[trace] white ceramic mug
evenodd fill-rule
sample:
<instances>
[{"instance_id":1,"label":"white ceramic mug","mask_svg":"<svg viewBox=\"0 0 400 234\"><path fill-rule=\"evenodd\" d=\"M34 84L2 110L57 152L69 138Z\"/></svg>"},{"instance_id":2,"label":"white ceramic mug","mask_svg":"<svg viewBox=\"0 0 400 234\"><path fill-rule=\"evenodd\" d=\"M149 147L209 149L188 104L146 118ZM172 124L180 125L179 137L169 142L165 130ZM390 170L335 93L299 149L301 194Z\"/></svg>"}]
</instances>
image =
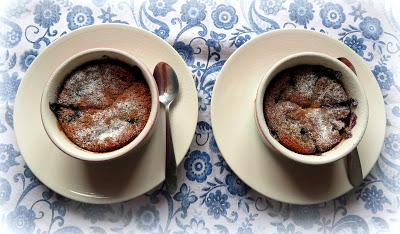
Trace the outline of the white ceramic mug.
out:
<instances>
[{"instance_id":1,"label":"white ceramic mug","mask_svg":"<svg viewBox=\"0 0 400 234\"><path fill-rule=\"evenodd\" d=\"M344 157L357 147L363 136L368 123L368 106L367 99L362 86L354 72L347 66L336 58L321 53L311 52L305 52L292 55L284 58L277 62L267 73L260 83L257 91L255 103L255 119L258 130L262 139L271 149L292 160L302 163L316 165L331 163ZM356 125L351 130L352 137L343 140L331 150L324 152L320 155L306 155L300 154L289 149L282 145L277 139L273 137L267 125L264 115L263 107L264 96L267 88L273 78L282 71L298 65L320 65L342 73L341 82L346 92L350 98L354 98L358 103L357 107L353 110L357 117Z\"/></svg>"},{"instance_id":2,"label":"white ceramic mug","mask_svg":"<svg viewBox=\"0 0 400 234\"><path fill-rule=\"evenodd\" d=\"M123 51L109 48L97 48L86 50L74 55L68 59L57 68L51 76L44 89L41 100L41 117L43 126L47 134L53 143L61 150L67 154L81 160L90 161L103 161L117 158L126 155L146 142L150 137L159 112L158 90L156 82L149 69L135 57ZM151 97L151 108L149 117L145 126L136 138L121 148L107 152L94 152L83 149L76 145L68 138L60 127L56 116L50 109L50 103L55 103L57 99L58 93L67 75L79 66L90 61L105 59L115 59L126 63L132 66L137 66L141 71L145 80L149 86Z\"/></svg>"}]
</instances>

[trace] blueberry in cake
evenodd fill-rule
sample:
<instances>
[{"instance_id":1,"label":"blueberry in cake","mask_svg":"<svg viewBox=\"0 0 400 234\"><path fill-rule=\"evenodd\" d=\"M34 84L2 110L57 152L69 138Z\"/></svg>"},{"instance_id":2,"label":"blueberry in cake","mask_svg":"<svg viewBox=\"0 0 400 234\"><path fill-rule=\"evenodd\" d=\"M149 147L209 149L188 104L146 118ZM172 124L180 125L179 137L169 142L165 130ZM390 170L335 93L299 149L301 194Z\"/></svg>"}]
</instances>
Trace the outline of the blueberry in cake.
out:
<instances>
[{"instance_id":1,"label":"blueberry in cake","mask_svg":"<svg viewBox=\"0 0 400 234\"><path fill-rule=\"evenodd\" d=\"M351 111L357 107L357 101L349 97L341 83L342 73L325 67L317 65L300 65L285 70L281 72L272 80L265 93L264 100L264 116L271 134L285 147L295 152L302 154L314 154L318 155L331 149L341 142L344 139L351 137L351 130L356 123L357 116Z\"/></svg>"},{"instance_id":2,"label":"blueberry in cake","mask_svg":"<svg viewBox=\"0 0 400 234\"><path fill-rule=\"evenodd\" d=\"M77 68L68 75L59 91L56 103L50 103L50 108L55 114L58 120L60 127L69 139L81 148L95 152L106 152L118 149L126 145L138 136L145 126L149 117L151 108L151 97L150 90L139 67L129 65L121 61L110 59L104 59L89 62L82 65Z\"/></svg>"}]
</instances>

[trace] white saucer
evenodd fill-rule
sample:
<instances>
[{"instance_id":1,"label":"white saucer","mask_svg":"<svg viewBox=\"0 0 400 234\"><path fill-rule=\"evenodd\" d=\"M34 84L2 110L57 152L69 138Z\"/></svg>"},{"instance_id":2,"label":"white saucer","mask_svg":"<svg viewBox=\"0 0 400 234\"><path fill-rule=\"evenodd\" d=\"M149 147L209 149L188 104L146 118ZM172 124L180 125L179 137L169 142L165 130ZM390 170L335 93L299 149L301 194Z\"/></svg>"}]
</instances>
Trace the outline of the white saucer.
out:
<instances>
[{"instance_id":1,"label":"white saucer","mask_svg":"<svg viewBox=\"0 0 400 234\"><path fill-rule=\"evenodd\" d=\"M247 184L260 193L273 199L288 203L299 204L311 204L326 201L337 197L352 189L345 170L345 161L341 160L324 166L308 166L287 160L268 149L261 139L257 131L254 116L254 103L257 87L263 76L272 65L282 58L294 53L309 51L320 52L336 57L346 57L353 63L367 95L370 110L368 124L364 137L358 147L364 176L368 174L377 160L383 144L386 123L384 103L379 87L369 68L359 56L349 48L337 40L317 32L295 29L289 30L277 30L262 35L248 42L234 52L225 64L218 77L213 92L211 110L211 117L214 135L219 148L224 158L234 172Z\"/></svg>"},{"instance_id":2,"label":"white saucer","mask_svg":"<svg viewBox=\"0 0 400 234\"><path fill-rule=\"evenodd\" d=\"M179 79L180 93L171 111L171 124L177 164L182 161L192 141L197 122L198 112L198 99L194 81L185 63L177 52L166 42L149 32L131 26L111 24L104 24L84 28L70 33L56 40L38 56L30 66L21 83L17 95L14 114L16 138L23 157L29 167L39 180L56 192L75 200L90 203L113 203L127 200L143 194L159 184L164 180L165 157L165 137L164 118L158 118L154 132L149 142L142 151L130 157L102 163L95 163L85 162L66 155L55 146L47 136L40 119L40 100L43 88L51 73L67 58L80 51L97 47L105 47L123 50L141 59L148 67L152 71L157 63L161 61L169 63L175 70Z\"/></svg>"}]
</instances>

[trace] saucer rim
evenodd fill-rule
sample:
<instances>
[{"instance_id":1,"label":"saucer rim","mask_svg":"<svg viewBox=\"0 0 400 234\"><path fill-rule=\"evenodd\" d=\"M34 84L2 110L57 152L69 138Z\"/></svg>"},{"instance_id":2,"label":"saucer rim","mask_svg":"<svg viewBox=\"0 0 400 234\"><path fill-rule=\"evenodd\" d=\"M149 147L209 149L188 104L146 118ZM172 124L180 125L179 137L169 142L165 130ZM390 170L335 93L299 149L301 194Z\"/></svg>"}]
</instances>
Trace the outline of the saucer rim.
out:
<instances>
[{"instance_id":1,"label":"saucer rim","mask_svg":"<svg viewBox=\"0 0 400 234\"><path fill-rule=\"evenodd\" d=\"M32 148L28 146L21 147L29 143L23 142L22 138L26 139L27 135L20 126L19 122L27 118L23 116L24 111L21 109L28 104L21 103L23 94L21 93L28 91L24 84L27 79L33 80L32 75L30 71L44 58L49 56L49 52L53 52L55 47L59 46L74 37L79 37L83 34L96 34L97 31L105 30L125 32L137 37L145 37L154 40L153 46L155 45L162 50L156 55L151 56L157 58L161 56L168 50L168 54L174 54L172 58L179 67L182 77L179 81L186 84L187 88L180 93L190 100L186 105L180 108L187 108L189 105L192 110L190 116L194 116L190 122L191 126L190 129L185 129L186 133L180 134L179 138L189 142L179 151L186 152L175 156L178 165L182 162L192 142L196 128L198 117L198 107L197 90L193 79L192 74L181 57L170 44L152 33L135 26L108 23L82 27L63 36L57 39L44 49L32 63L21 80L20 88L17 91L14 109L14 128L16 143L26 164L37 178L46 186L56 192L66 197L76 201L94 204L107 204L127 201L144 194L160 184L164 179L164 175L157 175L147 178L148 182L141 186L140 192L132 192L132 188L127 192L118 196L104 196L85 193L81 191L73 191L71 188L63 186L67 182L60 180L55 183L54 179L48 179L49 173L35 170L38 169L33 165L35 160L40 160L49 156L35 156L33 152L24 152L25 148ZM109 48L121 50L132 55L132 50L129 50L127 45L111 45ZM56 153L76 160L82 165L87 162L74 158L59 150ZM86 42L85 50L99 47L103 47ZM161 128L161 119L155 122L155 128ZM39 134L41 132L47 136L42 126L37 126ZM152 57L148 56L146 59L140 58L144 63ZM104 162L105 163L112 163L115 159ZM154 132L150 139L158 133ZM48 79L42 78L46 83ZM128 44L128 38L124 39ZM100 162L89 162L95 164ZM41 124L40 121L34 124ZM57 56L57 52L52 54ZM160 115L162 110L160 107ZM55 145L52 146L58 149ZM39 113L39 106L37 111Z\"/></svg>"},{"instance_id":2,"label":"saucer rim","mask_svg":"<svg viewBox=\"0 0 400 234\"><path fill-rule=\"evenodd\" d=\"M281 36L286 33L291 34L309 34L310 37L314 36L322 39L331 41L331 43L335 43L339 48L361 61L363 71L368 69L370 77L374 77L371 72L366 63L351 49L336 39L315 31L295 28L296 29L279 29L263 33L252 39L233 52L229 59L225 62L224 66L219 73L214 86L211 102L211 121L213 128L215 139L222 156L231 169L241 180L258 193L278 201L290 204L305 205L317 204L323 202L334 199L352 190L353 188L348 182L345 189L337 196L327 195L325 199L302 201L294 199L283 199L283 198L267 192L259 188L262 186L245 179L241 175L242 169L235 168L228 162L232 160L228 158L233 157L223 153L224 149L220 147L221 145L222 130L219 132L216 121L216 95L218 95L216 91L220 90L219 86L221 86L222 80L225 75L225 70L230 69L232 61L236 60L239 57L243 57L242 52L264 40L268 41L271 38ZM385 107L382 95L378 97L383 112L381 114L383 118L377 118L374 122L382 122L382 128L385 129L386 125L385 126L386 118ZM363 179L371 172L379 157L379 153L375 156L373 156L373 162L367 169L363 171ZM385 130L384 130L379 143L379 151L381 151L383 147ZM344 158L343 158L325 165L336 164L345 164ZM371 89L378 88L381 94L381 91L378 84L374 78L375 87ZM368 105L370 105L369 96L366 91L366 95L368 100ZM303 48L301 51L291 52L294 53L306 52ZM367 128L371 123L368 118ZM295 162L298 166L302 163ZM290 52L286 52L286 56L290 54ZM320 52L322 51L311 50L315 52ZM268 71L265 68L264 73ZM288 161L283 164L288 164ZM336 166L341 168L341 165ZM364 135L362 139L366 136Z\"/></svg>"}]
</instances>

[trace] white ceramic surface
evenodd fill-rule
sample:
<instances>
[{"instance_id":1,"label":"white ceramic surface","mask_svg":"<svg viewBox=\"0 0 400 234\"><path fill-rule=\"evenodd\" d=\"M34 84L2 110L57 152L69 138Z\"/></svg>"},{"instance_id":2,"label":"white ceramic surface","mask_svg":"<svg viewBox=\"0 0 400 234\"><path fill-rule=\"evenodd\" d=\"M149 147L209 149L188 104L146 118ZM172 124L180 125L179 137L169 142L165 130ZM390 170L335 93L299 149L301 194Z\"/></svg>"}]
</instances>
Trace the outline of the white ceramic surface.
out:
<instances>
[{"instance_id":1,"label":"white ceramic surface","mask_svg":"<svg viewBox=\"0 0 400 234\"><path fill-rule=\"evenodd\" d=\"M256 125L261 137L266 144L271 147L282 155L292 160L302 163L313 165L318 165L330 163L340 159L349 154L358 144L361 140L367 126L368 116L368 103L362 86L356 74L346 65L337 59L322 53L310 52L296 53L282 59L273 65L264 76L259 85L257 90L254 110ZM341 82L348 95L359 103L352 111L357 115L356 125L351 130L352 135L350 138L343 140L334 148L319 155L305 155L297 153L287 148L281 144L271 134L264 118L264 98L266 89L272 80L279 73L286 69L293 67L299 65L319 65L341 72L342 75Z\"/></svg>"},{"instance_id":2,"label":"white ceramic surface","mask_svg":"<svg viewBox=\"0 0 400 234\"><path fill-rule=\"evenodd\" d=\"M15 132L20 151L29 167L36 176L40 180L54 191L72 199L90 203L112 203L128 200L144 193L164 181L165 155L165 127L164 118L158 118L153 135L147 144L133 157L125 157L108 162L87 162L70 157L56 147L49 139L41 123L40 114L40 100L43 89L52 72L69 57L81 51L93 48L103 47L119 49L133 55L142 61L152 70L158 62L164 61L170 64L175 70L178 76L180 92L171 111L171 119L172 137L175 144L176 162L180 163L185 155L193 138L197 122L198 110L198 100L194 81L185 63L180 56L169 44L150 32L129 26L114 24L104 24L83 28L70 33L58 39L46 48L32 63L21 82L17 94L14 113Z\"/></svg>"},{"instance_id":3,"label":"white ceramic surface","mask_svg":"<svg viewBox=\"0 0 400 234\"><path fill-rule=\"evenodd\" d=\"M123 51L109 48L95 48L83 51L69 58L57 68L48 81L43 91L40 108L41 114L41 119L46 132L54 144L61 150L67 154L76 158L88 161L105 161L123 156L133 156L131 152L140 147L148 141L153 131L159 109L158 92L157 84L149 69L143 63L133 56ZM139 67L148 85L151 96L151 110L146 124L138 136L133 140L121 148L108 152L99 153L86 150L81 148L71 141L61 129L56 116L50 109L50 103L54 103L57 101L58 93L67 75L79 66L87 62L104 59L116 59L130 65Z\"/></svg>"},{"instance_id":4,"label":"white ceramic surface","mask_svg":"<svg viewBox=\"0 0 400 234\"><path fill-rule=\"evenodd\" d=\"M214 135L219 148L224 158L231 168L244 182L257 191L264 195L280 201L296 204L311 204L326 201L337 197L349 191L352 187L348 180L343 159L329 164L322 165L317 167L298 163L278 155L270 150L263 142L258 133L254 119L254 101L258 86L266 71L278 61L291 54L310 51L323 53L335 57L344 57L350 60L353 64L367 96L370 111L367 128L358 148L364 177L368 174L377 160L383 144L386 120L383 98L378 85L369 68L359 56L345 45L337 40L317 32L297 29L288 29L286 30L277 30L261 35L245 44L235 51L225 64L218 77L213 92L211 110L211 117Z\"/></svg>"}]
</instances>

